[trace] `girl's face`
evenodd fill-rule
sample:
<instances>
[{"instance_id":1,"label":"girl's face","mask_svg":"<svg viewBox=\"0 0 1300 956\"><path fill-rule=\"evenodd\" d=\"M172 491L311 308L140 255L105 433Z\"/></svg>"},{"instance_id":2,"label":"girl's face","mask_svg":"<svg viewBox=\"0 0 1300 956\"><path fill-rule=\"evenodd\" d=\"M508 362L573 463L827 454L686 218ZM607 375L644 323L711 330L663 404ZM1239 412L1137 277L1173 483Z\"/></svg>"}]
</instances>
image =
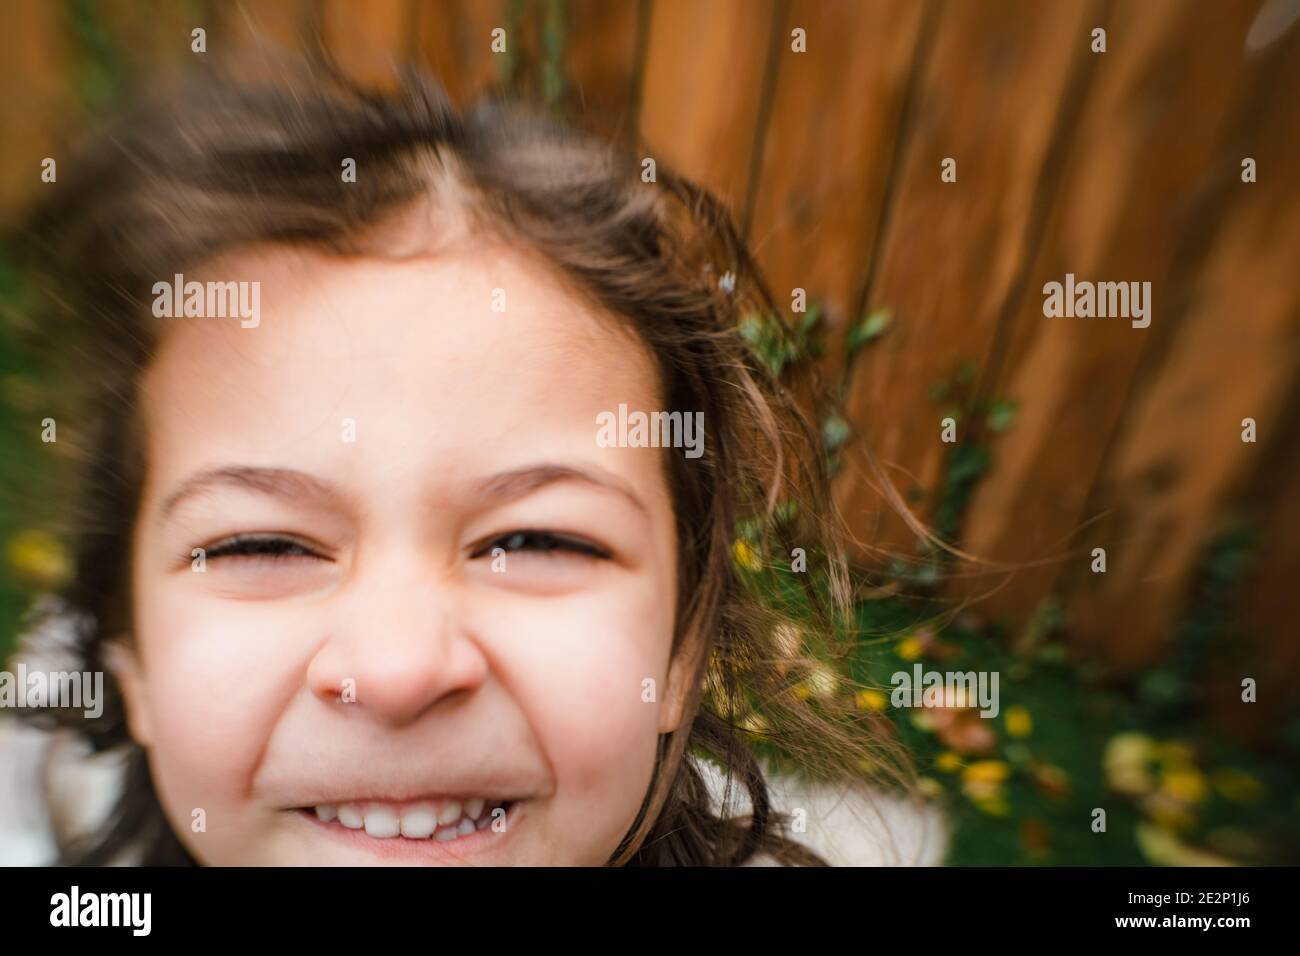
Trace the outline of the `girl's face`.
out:
<instances>
[{"instance_id":1,"label":"girl's face","mask_svg":"<svg viewBox=\"0 0 1300 956\"><path fill-rule=\"evenodd\" d=\"M343 260L281 250L239 256L185 280L259 281L261 316L255 327L236 318L165 318L159 353L141 381L148 467L133 552L134 646L118 653L133 735L148 748L153 778L172 826L196 858L207 864L602 864L631 826L651 780L658 737L680 721L683 681L670 661L676 597L676 538L662 449L598 447L597 414L619 406L650 411L661 401L652 358L630 333L574 296L531 259L500 246L469 243L440 256L393 260Z\"/></svg>"}]
</instances>

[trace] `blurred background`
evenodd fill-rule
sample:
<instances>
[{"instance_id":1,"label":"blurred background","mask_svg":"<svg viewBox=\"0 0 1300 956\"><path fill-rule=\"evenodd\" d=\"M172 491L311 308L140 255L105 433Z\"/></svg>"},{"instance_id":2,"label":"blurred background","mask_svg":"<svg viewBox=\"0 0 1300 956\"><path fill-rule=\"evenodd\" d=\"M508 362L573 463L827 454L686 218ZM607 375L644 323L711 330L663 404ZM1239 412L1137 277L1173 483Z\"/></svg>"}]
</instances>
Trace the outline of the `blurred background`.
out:
<instances>
[{"instance_id":1,"label":"blurred background","mask_svg":"<svg viewBox=\"0 0 1300 956\"><path fill-rule=\"evenodd\" d=\"M924 787L945 805L955 829L949 864L1300 863L1300 100L1300 0L248 0L6 0L0 8L0 217L6 222L43 188L40 164L125 97L209 60L273 81L276 57L290 51L330 60L361 81L384 86L404 61L433 69L460 105L488 92L527 98L700 180L728 203L765 269L780 306L805 289L809 311L745 320L755 350L807 394L835 470L835 498L855 538L862 654L855 675L882 688L855 693L855 706L912 749ZM30 603L69 575L67 522L44 491L71 467L64 444L39 441L48 377L27 346L21 277L0 257L0 502L0 658L11 652ZM988 721L971 709L893 710L888 676L919 661L929 669L999 671L1002 713ZM1078 280L1152 283L1152 321L1043 317L1043 283ZM735 557L759 587L772 567L740 530ZM834 679L808 680L799 693L840 694ZM1105 834L1090 826L1098 806L1109 815ZM496 27L506 30L506 51L490 49ZM940 440L945 418L956 422L956 441ZM771 321L786 322L793 340L772 335ZM1243 680L1257 683L1257 700L1243 701ZM940 177L945 159L955 159L955 182ZM205 52L192 51L194 28L203 28ZM813 376L830 397L813 399Z\"/></svg>"}]
</instances>

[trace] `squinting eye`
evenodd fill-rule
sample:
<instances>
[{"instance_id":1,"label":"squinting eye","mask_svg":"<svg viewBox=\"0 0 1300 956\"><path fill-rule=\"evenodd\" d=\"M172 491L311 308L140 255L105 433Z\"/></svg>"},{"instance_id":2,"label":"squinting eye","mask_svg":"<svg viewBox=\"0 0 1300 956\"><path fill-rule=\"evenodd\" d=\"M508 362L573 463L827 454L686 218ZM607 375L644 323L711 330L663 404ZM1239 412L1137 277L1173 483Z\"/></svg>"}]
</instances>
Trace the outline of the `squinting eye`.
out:
<instances>
[{"instance_id":1,"label":"squinting eye","mask_svg":"<svg viewBox=\"0 0 1300 956\"><path fill-rule=\"evenodd\" d=\"M491 540L476 550L472 558L489 557L498 547L507 553L532 552L544 555L558 552L608 560L610 553L604 549L586 540L544 531L522 530L499 536Z\"/></svg>"},{"instance_id":2,"label":"squinting eye","mask_svg":"<svg viewBox=\"0 0 1300 956\"><path fill-rule=\"evenodd\" d=\"M226 558L253 558L272 562L305 557L320 560L327 560L313 550L293 539L279 536L262 536L238 535L220 542L204 551L207 560Z\"/></svg>"}]
</instances>

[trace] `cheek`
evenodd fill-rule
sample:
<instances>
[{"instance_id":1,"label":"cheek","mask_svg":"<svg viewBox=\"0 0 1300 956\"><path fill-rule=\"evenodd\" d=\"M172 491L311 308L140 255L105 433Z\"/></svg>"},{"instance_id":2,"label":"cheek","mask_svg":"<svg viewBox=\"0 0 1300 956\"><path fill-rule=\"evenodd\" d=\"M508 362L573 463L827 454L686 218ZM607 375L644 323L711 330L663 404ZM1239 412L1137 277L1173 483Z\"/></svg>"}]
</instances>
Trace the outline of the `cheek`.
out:
<instances>
[{"instance_id":1,"label":"cheek","mask_svg":"<svg viewBox=\"0 0 1300 956\"><path fill-rule=\"evenodd\" d=\"M142 594L137 606L138 635L144 648L147 697L153 732L149 758L161 794L174 816L178 808L187 818L193 806L214 807L238 801L252 775L286 693L293 692L285 679L296 665L285 641L276 641L262 614L251 614L252 606L205 600L178 593L170 596L163 590ZM220 820L209 813L209 831Z\"/></svg>"},{"instance_id":2,"label":"cheek","mask_svg":"<svg viewBox=\"0 0 1300 956\"><path fill-rule=\"evenodd\" d=\"M672 638L673 602L661 595L620 590L549 603L544 614L528 608L497 613L491 633L501 636L497 669L525 710L551 766L556 788L554 808L566 818L567 826L617 843L633 820L648 787L653 769Z\"/></svg>"}]
</instances>

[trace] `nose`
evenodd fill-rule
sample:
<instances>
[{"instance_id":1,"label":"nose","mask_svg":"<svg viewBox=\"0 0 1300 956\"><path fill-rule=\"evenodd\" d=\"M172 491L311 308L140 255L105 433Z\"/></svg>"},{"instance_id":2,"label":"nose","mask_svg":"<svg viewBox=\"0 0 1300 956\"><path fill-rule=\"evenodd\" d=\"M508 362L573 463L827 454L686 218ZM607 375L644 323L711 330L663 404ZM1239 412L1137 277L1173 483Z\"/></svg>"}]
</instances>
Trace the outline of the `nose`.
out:
<instances>
[{"instance_id":1,"label":"nose","mask_svg":"<svg viewBox=\"0 0 1300 956\"><path fill-rule=\"evenodd\" d=\"M330 632L309 663L307 678L312 694L331 704L354 707L390 725L410 724L439 702L482 685L488 673L488 661L465 621L455 580L408 554L370 567L354 577L336 596L340 603L329 624Z\"/></svg>"}]
</instances>

